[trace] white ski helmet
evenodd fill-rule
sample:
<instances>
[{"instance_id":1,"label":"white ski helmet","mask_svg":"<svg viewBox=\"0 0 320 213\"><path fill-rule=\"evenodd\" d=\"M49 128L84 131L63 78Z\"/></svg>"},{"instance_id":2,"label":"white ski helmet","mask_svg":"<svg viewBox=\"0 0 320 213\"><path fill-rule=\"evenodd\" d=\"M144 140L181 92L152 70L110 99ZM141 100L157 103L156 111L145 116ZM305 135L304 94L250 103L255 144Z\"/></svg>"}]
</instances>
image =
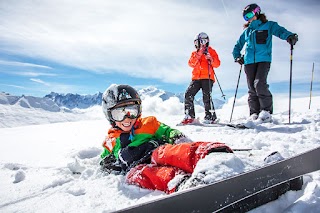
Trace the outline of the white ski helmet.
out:
<instances>
[{"instance_id":1,"label":"white ski helmet","mask_svg":"<svg viewBox=\"0 0 320 213\"><path fill-rule=\"evenodd\" d=\"M102 99L102 108L105 115L105 116L109 122L113 125L115 124L115 120L113 119L111 114L111 110L115 108L119 105L127 105L138 105L139 107L138 118L141 114L141 99L137 91L132 87L128 85L122 85L112 84L106 90L103 94Z\"/></svg>"},{"instance_id":2,"label":"white ski helmet","mask_svg":"<svg viewBox=\"0 0 320 213\"><path fill-rule=\"evenodd\" d=\"M197 34L194 39L194 44L196 49L199 49L201 44L204 45L205 43L208 48L209 44L209 38L207 34L203 32L202 32L198 34Z\"/></svg>"}]
</instances>

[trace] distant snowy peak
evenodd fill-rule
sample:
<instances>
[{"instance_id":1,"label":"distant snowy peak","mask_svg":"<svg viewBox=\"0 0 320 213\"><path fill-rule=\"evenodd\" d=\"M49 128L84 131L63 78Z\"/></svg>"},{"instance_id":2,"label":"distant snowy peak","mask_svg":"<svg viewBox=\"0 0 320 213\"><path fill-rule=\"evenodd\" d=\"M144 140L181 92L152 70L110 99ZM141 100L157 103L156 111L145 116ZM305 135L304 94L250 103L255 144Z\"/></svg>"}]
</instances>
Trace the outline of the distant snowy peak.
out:
<instances>
[{"instance_id":1,"label":"distant snowy peak","mask_svg":"<svg viewBox=\"0 0 320 213\"><path fill-rule=\"evenodd\" d=\"M0 104L9 105L18 105L25 108L41 108L47 111L56 112L63 110L79 108L77 109L84 109L92 107L92 106L101 105L102 99L102 94L103 93L99 92L93 95L82 95L69 93L67 94L61 94L52 92L44 97L23 96L14 96L4 92L0 92ZM177 94L159 89L155 87L150 86L143 89L137 90L143 100L149 97L159 97L163 102L173 97L177 97L182 104L184 101L184 93L177 93ZM217 99L213 99L213 102L216 109L220 109L225 102ZM195 105L199 105L203 106L202 96L194 101Z\"/></svg>"},{"instance_id":2,"label":"distant snowy peak","mask_svg":"<svg viewBox=\"0 0 320 213\"><path fill-rule=\"evenodd\" d=\"M152 86L149 86L149 87L139 90L138 92L141 97L141 99L143 99L148 96L151 97L158 97L162 99L163 101L167 100L172 97L178 97L181 102L180 96L182 95L173 94L175 93L165 91Z\"/></svg>"},{"instance_id":3,"label":"distant snowy peak","mask_svg":"<svg viewBox=\"0 0 320 213\"><path fill-rule=\"evenodd\" d=\"M184 93L174 93L162 90L152 86L149 86L149 87L142 89L141 88L138 92L140 95L142 100L143 100L147 97L158 97L165 101L172 97L177 97L181 103L184 103ZM216 110L217 109L222 108L223 104L226 102L218 99L213 99L213 103ZM199 91L199 93L201 97L197 99L194 100L194 104L197 105L204 106L202 98L201 91Z\"/></svg>"},{"instance_id":4,"label":"distant snowy peak","mask_svg":"<svg viewBox=\"0 0 320 213\"><path fill-rule=\"evenodd\" d=\"M0 104L9 105L15 105L20 106L24 108L39 108L47 111L56 112L60 111L60 107L52 100L48 98L42 98L30 96L23 96L25 95L19 96L14 96L7 93L0 93Z\"/></svg>"},{"instance_id":5,"label":"distant snowy peak","mask_svg":"<svg viewBox=\"0 0 320 213\"><path fill-rule=\"evenodd\" d=\"M8 93L2 92L0 94L0 104L8 105L12 105L16 103L19 98L18 96L13 96Z\"/></svg>"},{"instance_id":6,"label":"distant snowy peak","mask_svg":"<svg viewBox=\"0 0 320 213\"><path fill-rule=\"evenodd\" d=\"M48 98L54 101L57 105L61 107L65 107L71 109L77 108L81 109L85 109L91 107L95 105L100 105L101 103L102 97L102 93L100 92L93 95L82 95L69 93L67 94L60 94L53 92L51 92L51 93L45 96L45 98Z\"/></svg>"}]
</instances>

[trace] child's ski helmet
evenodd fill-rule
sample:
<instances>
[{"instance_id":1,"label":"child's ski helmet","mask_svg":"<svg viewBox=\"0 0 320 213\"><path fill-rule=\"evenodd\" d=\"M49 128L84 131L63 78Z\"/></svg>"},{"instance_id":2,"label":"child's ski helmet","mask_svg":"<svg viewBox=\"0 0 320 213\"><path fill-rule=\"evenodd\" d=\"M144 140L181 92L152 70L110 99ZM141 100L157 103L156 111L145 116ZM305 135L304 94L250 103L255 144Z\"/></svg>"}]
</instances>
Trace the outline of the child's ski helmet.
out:
<instances>
[{"instance_id":1,"label":"child's ski helmet","mask_svg":"<svg viewBox=\"0 0 320 213\"><path fill-rule=\"evenodd\" d=\"M122 106L131 105L138 105L139 109L138 118L141 114L141 99L137 91L132 87L128 85L121 85L113 84L108 88L107 88L102 97L102 108L105 115L105 116L109 122L114 126L115 122L111 115L111 110L115 108L120 105Z\"/></svg>"},{"instance_id":2,"label":"child's ski helmet","mask_svg":"<svg viewBox=\"0 0 320 213\"><path fill-rule=\"evenodd\" d=\"M198 34L197 34L194 39L194 44L196 49L199 49L201 44L203 44L204 45L205 43L208 48L209 44L209 38L207 34L203 32L202 32Z\"/></svg>"}]
</instances>

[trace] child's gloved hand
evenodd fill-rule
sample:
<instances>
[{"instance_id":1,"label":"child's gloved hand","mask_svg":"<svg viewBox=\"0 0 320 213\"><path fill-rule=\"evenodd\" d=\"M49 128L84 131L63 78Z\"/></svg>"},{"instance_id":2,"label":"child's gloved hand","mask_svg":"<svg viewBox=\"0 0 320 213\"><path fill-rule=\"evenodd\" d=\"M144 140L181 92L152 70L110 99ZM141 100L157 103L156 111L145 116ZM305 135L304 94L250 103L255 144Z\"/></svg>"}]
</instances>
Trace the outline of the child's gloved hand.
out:
<instances>
[{"instance_id":1,"label":"child's gloved hand","mask_svg":"<svg viewBox=\"0 0 320 213\"><path fill-rule=\"evenodd\" d=\"M193 142L190 138L184 135L180 135L182 136L178 138L174 141L174 144L184 143Z\"/></svg>"},{"instance_id":2,"label":"child's gloved hand","mask_svg":"<svg viewBox=\"0 0 320 213\"><path fill-rule=\"evenodd\" d=\"M174 135L169 139L169 143L172 144L176 144L186 142L191 142L193 141L182 133L180 132Z\"/></svg>"},{"instance_id":3,"label":"child's gloved hand","mask_svg":"<svg viewBox=\"0 0 320 213\"><path fill-rule=\"evenodd\" d=\"M211 63L212 63L214 59L212 58L210 54L206 54L205 56L207 60Z\"/></svg>"},{"instance_id":4,"label":"child's gloved hand","mask_svg":"<svg viewBox=\"0 0 320 213\"><path fill-rule=\"evenodd\" d=\"M110 154L100 161L101 170L108 173L119 173L123 170L122 169L119 163L116 159L113 154Z\"/></svg>"}]
</instances>

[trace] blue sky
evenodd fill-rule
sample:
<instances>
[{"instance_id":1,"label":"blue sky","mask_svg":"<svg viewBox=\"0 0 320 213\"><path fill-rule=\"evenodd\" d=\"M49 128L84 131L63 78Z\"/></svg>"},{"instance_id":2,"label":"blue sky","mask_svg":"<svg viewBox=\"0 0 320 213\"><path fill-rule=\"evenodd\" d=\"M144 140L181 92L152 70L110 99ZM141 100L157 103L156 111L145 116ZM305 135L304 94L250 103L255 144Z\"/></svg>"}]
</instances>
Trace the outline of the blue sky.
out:
<instances>
[{"instance_id":1,"label":"blue sky","mask_svg":"<svg viewBox=\"0 0 320 213\"><path fill-rule=\"evenodd\" d=\"M218 52L222 64L216 71L219 82L227 98L233 97L240 68L233 60L231 52L243 29L242 9L253 1L241 0L213 0L177 1L165 0L158 1L138 0L133 2L128 0L117 1L95 0L54 0L1 0L0 6L0 91L18 95L44 96L52 91L62 93L94 94L99 91L103 92L111 83L128 84L140 89L152 85L164 90L184 93L191 79L191 69L187 64L190 54L194 50L193 39L196 34L203 31L210 36L210 45ZM309 95L312 66L315 62L313 95L320 95L320 73L319 68L320 62L319 21L320 2L313 0L271 1L262 0L254 2L260 5L269 20L276 21L287 29L299 35L299 40L293 52L293 95L300 96ZM273 93L289 93L289 82L290 48L287 42L273 37L273 61L268 80ZM239 95L247 93L244 71L240 80ZM221 95L218 85L214 84L213 97L219 99Z\"/></svg>"}]
</instances>

